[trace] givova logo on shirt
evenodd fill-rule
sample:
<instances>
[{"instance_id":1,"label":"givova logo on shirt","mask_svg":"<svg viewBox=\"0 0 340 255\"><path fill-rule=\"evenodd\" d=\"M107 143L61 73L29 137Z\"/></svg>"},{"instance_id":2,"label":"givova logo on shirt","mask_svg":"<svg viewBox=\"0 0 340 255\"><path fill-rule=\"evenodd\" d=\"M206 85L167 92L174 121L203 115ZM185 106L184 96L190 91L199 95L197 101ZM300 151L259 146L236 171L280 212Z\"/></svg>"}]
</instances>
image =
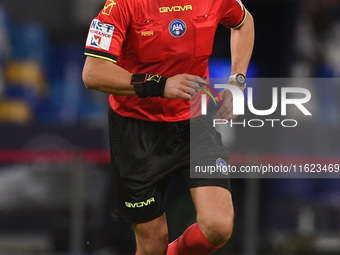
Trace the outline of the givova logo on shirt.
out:
<instances>
[{"instance_id":1,"label":"givova logo on shirt","mask_svg":"<svg viewBox=\"0 0 340 255\"><path fill-rule=\"evenodd\" d=\"M114 29L114 26L110 24L106 24L97 19L94 19L91 24L86 43L86 46L88 46L101 49L108 51L110 47Z\"/></svg>"},{"instance_id":2,"label":"givova logo on shirt","mask_svg":"<svg viewBox=\"0 0 340 255\"><path fill-rule=\"evenodd\" d=\"M169 31L172 36L176 37L180 37L184 35L186 31L186 25L183 20L178 19L172 20L169 26Z\"/></svg>"}]
</instances>

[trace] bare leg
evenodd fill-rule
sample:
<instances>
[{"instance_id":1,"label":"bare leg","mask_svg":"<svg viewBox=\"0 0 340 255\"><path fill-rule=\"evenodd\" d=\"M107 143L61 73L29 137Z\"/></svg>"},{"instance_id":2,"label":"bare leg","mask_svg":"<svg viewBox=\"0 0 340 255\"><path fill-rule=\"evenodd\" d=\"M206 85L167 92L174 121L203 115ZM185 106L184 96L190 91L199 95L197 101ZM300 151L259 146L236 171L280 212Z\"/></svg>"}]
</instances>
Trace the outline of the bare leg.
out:
<instances>
[{"instance_id":1,"label":"bare leg","mask_svg":"<svg viewBox=\"0 0 340 255\"><path fill-rule=\"evenodd\" d=\"M149 222L136 224L133 225L136 237L137 249L137 255L165 255L167 250L168 242L168 232L165 214Z\"/></svg>"},{"instance_id":2,"label":"bare leg","mask_svg":"<svg viewBox=\"0 0 340 255\"><path fill-rule=\"evenodd\" d=\"M229 239L232 233L234 216L234 212L233 207L231 193L226 189L220 187L210 186L194 188L190 190L192 198L196 208L197 214L197 222L200 229L205 237L212 245L219 246L226 243Z\"/></svg>"}]
</instances>

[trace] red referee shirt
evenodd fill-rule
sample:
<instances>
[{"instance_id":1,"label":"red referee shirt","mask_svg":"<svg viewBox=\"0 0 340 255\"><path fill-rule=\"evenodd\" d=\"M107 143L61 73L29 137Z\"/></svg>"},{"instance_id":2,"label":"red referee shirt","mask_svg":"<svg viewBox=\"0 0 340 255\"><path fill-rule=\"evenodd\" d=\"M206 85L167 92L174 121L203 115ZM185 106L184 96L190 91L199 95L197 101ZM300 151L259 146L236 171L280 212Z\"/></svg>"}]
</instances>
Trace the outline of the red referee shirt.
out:
<instances>
[{"instance_id":1,"label":"red referee shirt","mask_svg":"<svg viewBox=\"0 0 340 255\"><path fill-rule=\"evenodd\" d=\"M86 43L85 55L102 58L113 62L132 73L143 73L156 74L169 77L179 74L186 73L208 78L208 58L211 54L216 29L219 23L229 27L236 27L241 25L245 18L246 12L240 0L190 0L186 1L172 0L108 0L100 13L91 23ZM190 113L190 103L196 103L200 106L200 96L196 95L190 102L183 99L149 98L142 99L137 96L122 96L110 95L109 100L112 109L122 116L152 121L170 122L188 120L192 116L199 116L201 107L197 107Z\"/></svg>"}]
</instances>

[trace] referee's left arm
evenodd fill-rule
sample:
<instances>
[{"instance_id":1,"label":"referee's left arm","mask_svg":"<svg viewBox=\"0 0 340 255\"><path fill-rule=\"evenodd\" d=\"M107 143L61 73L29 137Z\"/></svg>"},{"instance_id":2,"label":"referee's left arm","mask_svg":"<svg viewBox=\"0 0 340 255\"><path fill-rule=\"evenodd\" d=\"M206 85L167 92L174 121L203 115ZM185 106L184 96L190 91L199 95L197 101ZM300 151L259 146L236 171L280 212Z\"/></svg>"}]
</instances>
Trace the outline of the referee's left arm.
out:
<instances>
[{"instance_id":1,"label":"referee's left arm","mask_svg":"<svg viewBox=\"0 0 340 255\"><path fill-rule=\"evenodd\" d=\"M252 53L254 45L255 32L254 31L254 23L252 15L246 10L246 17L242 25L238 27L231 30L231 75L239 73L246 75L246 74Z\"/></svg>"},{"instance_id":2,"label":"referee's left arm","mask_svg":"<svg viewBox=\"0 0 340 255\"><path fill-rule=\"evenodd\" d=\"M255 34L254 29L254 23L253 18L249 12L245 10L248 13L245 13L246 17L242 24L236 28L231 28L231 75L237 74L241 74L246 75L251 56L253 51ZM238 115L233 115L233 95L229 89L225 89L219 93L219 94L223 101L222 107L218 110L217 114L218 118L222 119L231 120L235 119ZM230 83L238 87L243 91L245 87L241 87L234 83Z\"/></svg>"}]
</instances>

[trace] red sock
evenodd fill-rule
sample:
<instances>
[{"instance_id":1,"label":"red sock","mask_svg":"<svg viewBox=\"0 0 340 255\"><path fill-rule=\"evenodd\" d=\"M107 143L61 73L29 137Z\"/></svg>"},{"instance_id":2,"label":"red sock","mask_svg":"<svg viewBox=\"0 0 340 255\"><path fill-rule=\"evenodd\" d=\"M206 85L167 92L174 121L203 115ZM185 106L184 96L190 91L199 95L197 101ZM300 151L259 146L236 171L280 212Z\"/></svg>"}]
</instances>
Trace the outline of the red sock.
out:
<instances>
[{"instance_id":1,"label":"red sock","mask_svg":"<svg viewBox=\"0 0 340 255\"><path fill-rule=\"evenodd\" d=\"M178 239L176 239L176 240L169 244L168 247L167 251L167 255L179 255L178 251L177 250Z\"/></svg>"},{"instance_id":2,"label":"red sock","mask_svg":"<svg viewBox=\"0 0 340 255\"><path fill-rule=\"evenodd\" d=\"M209 242L204 236L199 228L197 222L185 230L182 236L181 236L176 240L170 244L169 243L167 255L208 255L210 254L224 245L219 246L215 246L209 243Z\"/></svg>"}]
</instances>

